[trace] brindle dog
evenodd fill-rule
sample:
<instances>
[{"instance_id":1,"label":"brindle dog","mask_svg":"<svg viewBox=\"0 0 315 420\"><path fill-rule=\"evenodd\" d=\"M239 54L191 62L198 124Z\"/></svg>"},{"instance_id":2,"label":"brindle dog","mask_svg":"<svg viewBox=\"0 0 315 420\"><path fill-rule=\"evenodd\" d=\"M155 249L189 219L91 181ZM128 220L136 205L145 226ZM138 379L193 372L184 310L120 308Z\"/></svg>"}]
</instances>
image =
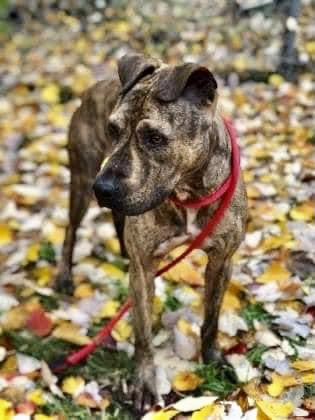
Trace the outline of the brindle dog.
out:
<instances>
[{"instance_id":1,"label":"brindle dog","mask_svg":"<svg viewBox=\"0 0 315 420\"><path fill-rule=\"evenodd\" d=\"M173 248L196 236L218 207L218 203L199 210L189 210L175 205L168 198L175 196L182 200L208 195L224 182L231 170L231 144L222 119L216 109L217 95L217 83L211 72L205 67L190 63L172 67L141 55L128 55L118 61L118 77L98 83L84 94L81 105L72 118L69 134L69 150L71 175L70 220L63 248L62 260L59 266L58 287L72 290L71 275L72 254L76 231L92 197L92 185L99 205L111 208L119 239L130 259L130 294L134 302L133 311L137 369L136 389L137 401L141 402L145 386L157 397L152 351L152 330L151 317L154 292L154 279L160 259ZM205 363L217 356L215 343L220 305L231 274L231 259L243 238L245 228L247 205L244 183L240 178L231 204L214 233L202 246L210 258L206 269L205 304L205 315L202 330L202 356ZM100 169L101 162L107 156L106 164Z\"/></svg>"}]
</instances>

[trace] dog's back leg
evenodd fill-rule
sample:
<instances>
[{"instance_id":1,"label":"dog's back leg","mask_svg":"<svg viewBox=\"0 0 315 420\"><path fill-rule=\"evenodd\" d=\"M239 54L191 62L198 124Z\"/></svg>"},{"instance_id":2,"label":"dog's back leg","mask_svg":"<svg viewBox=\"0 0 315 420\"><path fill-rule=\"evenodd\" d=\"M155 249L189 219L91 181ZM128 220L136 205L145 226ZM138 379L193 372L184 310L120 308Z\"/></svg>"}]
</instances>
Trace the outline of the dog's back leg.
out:
<instances>
[{"instance_id":1,"label":"dog's back leg","mask_svg":"<svg viewBox=\"0 0 315 420\"><path fill-rule=\"evenodd\" d=\"M72 294L73 290L73 283L71 277L73 251L76 239L76 232L88 208L92 196L91 189L93 181L88 182L82 175L83 174L76 171L71 171L70 197L69 218L69 223L67 228L63 245L61 258L56 281L56 286L58 291L68 294Z\"/></svg>"},{"instance_id":2,"label":"dog's back leg","mask_svg":"<svg viewBox=\"0 0 315 420\"><path fill-rule=\"evenodd\" d=\"M70 127L68 149L69 153L70 179L69 223L67 228L63 245L61 259L58 268L56 283L56 287L58 291L70 294L73 292L73 283L71 277L73 251L76 239L76 232L88 208L92 195L92 186L106 150L102 151L99 145L91 144L91 140L88 136L84 137L73 122L78 115L75 113Z\"/></svg>"}]
</instances>

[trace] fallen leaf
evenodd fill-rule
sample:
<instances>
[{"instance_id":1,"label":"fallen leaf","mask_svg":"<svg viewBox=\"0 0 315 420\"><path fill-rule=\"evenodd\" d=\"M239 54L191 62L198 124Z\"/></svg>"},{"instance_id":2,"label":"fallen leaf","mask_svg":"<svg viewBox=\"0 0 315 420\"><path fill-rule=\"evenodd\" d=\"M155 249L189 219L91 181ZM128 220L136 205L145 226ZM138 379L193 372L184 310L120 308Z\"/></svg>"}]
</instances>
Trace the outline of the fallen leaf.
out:
<instances>
[{"instance_id":1,"label":"fallen leaf","mask_svg":"<svg viewBox=\"0 0 315 420\"><path fill-rule=\"evenodd\" d=\"M173 408L181 412L188 412L202 409L203 407L211 405L219 398L215 396L206 396L194 397L190 396L182 399L173 404L172 405Z\"/></svg>"},{"instance_id":2,"label":"fallen leaf","mask_svg":"<svg viewBox=\"0 0 315 420\"><path fill-rule=\"evenodd\" d=\"M87 336L80 333L80 327L70 322L63 322L57 327L53 330L52 335L53 336L60 339L79 345L85 345L90 343L91 342L91 338Z\"/></svg>"},{"instance_id":3,"label":"fallen leaf","mask_svg":"<svg viewBox=\"0 0 315 420\"><path fill-rule=\"evenodd\" d=\"M92 287L89 283L82 283L76 287L74 291L74 297L80 299L86 298L92 296L94 293L94 291Z\"/></svg>"},{"instance_id":4,"label":"fallen leaf","mask_svg":"<svg viewBox=\"0 0 315 420\"><path fill-rule=\"evenodd\" d=\"M70 376L65 378L64 378L62 382L61 388L63 392L71 395L75 397L76 397L84 391L85 382L83 378L82 377L74 376Z\"/></svg>"},{"instance_id":5,"label":"fallen leaf","mask_svg":"<svg viewBox=\"0 0 315 420\"><path fill-rule=\"evenodd\" d=\"M173 388L177 391L178 391L182 392L195 390L203 381L202 380L199 376L194 373L190 372L186 371L188 372L178 372L173 379L172 384Z\"/></svg>"},{"instance_id":6,"label":"fallen leaf","mask_svg":"<svg viewBox=\"0 0 315 420\"><path fill-rule=\"evenodd\" d=\"M275 261L273 261L268 267L265 272L255 280L259 283L265 284L271 282L278 282L279 284L286 281L290 278L291 273L288 271L283 262Z\"/></svg>"},{"instance_id":7,"label":"fallen leaf","mask_svg":"<svg viewBox=\"0 0 315 420\"><path fill-rule=\"evenodd\" d=\"M126 320L122 319L116 323L114 328L111 333L112 337L117 341L126 341L131 336L132 332L132 327Z\"/></svg>"},{"instance_id":8,"label":"fallen leaf","mask_svg":"<svg viewBox=\"0 0 315 420\"><path fill-rule=\"evenodd\" d=\"M0 419L3 420L13 420L14 414L13 406L11 402L3 399L0 399Z\"/></svg>"},{"instance_id":9,"label":"fallen leaf","mask_svg":"<svg viewBox=\"0 0 315 420\"><path fill-rule=\"evenodd\" d=\"M292 414L294 409L294 405L290 402L283 403L283 402L274 401L262 400L257 400L256 403L260 410L266 415L268 419L273 420L279 420L279 418L286 418L290 416Z\"/></svg>"},{"instance_id":10,"label":"fallen leaf","mask_svg":"<svg viewBox=\"0 0 315 420\"><path fill-rule=\"evenodd\" d=\"M0 246L5 246L11 243L13 239L13 235L12 231L9 226L4 224L0 223Z\"/></svg>"},{"instance_id":11,"label":"fallen leaf","mask_svg":"<svg viewBox=\"0 0 315 420\"><path fill-rule=\"evenodd\" d=\"M27 399L27 401L29 401L33 403L37 406L40 406L45 404L46 402L46 396L45 392L41 389L40 388L36 388L28 393L26 397Z\"/></svg>"},{"instance_id":12,"label":"fallen leaf","mask_svg":"<svg viewBox=\"0 0 315 420\"><path fill-rule=\"evenodd\" d=\"M292 361L291 365L293 368L299 371L302 371L315 370L315 361L313 360L297 360L293 362Z\"/></svg>"},{"instance_id":13,"label":"fallen leaf","mask_svg":"<svg viewBox=\"0 0 315 420\"><path fill-rule=\"evenodd\" d=\"M102 318L112 318L118 311L121 305L119 301L111 300L110 300L106 302L101 309L99 316Z\"/></svg>"},{"instance_id":14,"label":"fallen leaf","mask_svg":"<svg viewBox=\"0 0 315 420\"><path fill-rule=\"evenodd\" d=\"M27 320L26 323L27 328L31 330L34 334L40 337L44 337L48 335L51 331L53 327L54 326L52 321L42 308L38 308L40 309L35 309L30 315Z\"/></svg>"},{"instance_id":15,"label":"fallen leaf","mask_svg":"<svg viewBox=\"0 0 315 420\"><path fill-rule=\"evenodd\" d=\"M300 221L310 221L314 220L315 209L313 201L309 201L304 203L303 203L295 207L290 211L290 215L293 220Z\"/></svg>"},{"instance_id":16,"label":"fallen leaf","mask_svg":"<svg viewBox=\"0 0 315 420\"><path fill-rule=\"evenodd\" d=\"M209 405L205 407L204 407L200 410L193 413L191 419L192 420L205 420L209 419L209 416L213 413L214 409L214 405Z\"/></svg>"}]
</instances>

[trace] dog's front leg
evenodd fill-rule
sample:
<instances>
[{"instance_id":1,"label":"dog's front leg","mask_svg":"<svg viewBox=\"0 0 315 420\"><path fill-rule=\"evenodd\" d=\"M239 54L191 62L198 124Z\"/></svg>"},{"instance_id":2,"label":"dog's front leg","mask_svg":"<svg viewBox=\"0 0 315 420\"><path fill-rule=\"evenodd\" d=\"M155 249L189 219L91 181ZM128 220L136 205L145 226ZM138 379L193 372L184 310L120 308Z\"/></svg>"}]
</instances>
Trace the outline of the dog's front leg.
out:
<instances>
[{"instance_id":1,"label":"dog's front leg","mask_svg":"<svg viewBox=\"0 0 315 420\"><path fill-rule=\"evenodd\" d=\"M209 261L206 270L205 301L205 315L204 322L201 333L202 337L202 357L204 362L206 363L212 360L220 360L221 358L216 346L216 338L218 326L218 321L220 309L225 291L231 276L231 257L222 257L222 251L213 252L210 251L208 255Z\"/></svg>"},{"instance_id":2,"label":"dog's front leg","mask_svg":"<svg viewBox=\"0 0 315 420\"><path fill-rule=\"evenodd\" d=\"M152 308L154 293L154 277L155 273L152 256L148 255L148 250L143 242L141 242L137 228L128 225L125 233L127 250L130 260L130 294L133 301L133 306L132 310L133 318L133 324L135 339L135 349L136 371L132 394L135 400L135 407L142 410L151 393L154 398L158 398L156 387L155 369L153 361L152 342Z\"/></svg>"}]
</instances>

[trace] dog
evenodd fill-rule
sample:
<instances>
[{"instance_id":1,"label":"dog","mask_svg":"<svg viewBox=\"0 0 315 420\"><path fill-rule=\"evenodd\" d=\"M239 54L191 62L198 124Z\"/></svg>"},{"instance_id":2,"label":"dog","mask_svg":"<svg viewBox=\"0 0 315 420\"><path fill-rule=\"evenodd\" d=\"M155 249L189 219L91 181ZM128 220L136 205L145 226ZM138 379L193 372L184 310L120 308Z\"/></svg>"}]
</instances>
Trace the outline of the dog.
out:
<instances>
[{"instance_id":1,"label":"dog","mask_svg":"<svg viewBox=\"0 0 315 420\"><path fill-rule=\"evenodd\" d=\"M76 110L70 124L68 149L71 173L69 225L67 229L58 271L57 283L59 288L72 292L71 273L72 255L77 229L87 209L94 192L100 206L111 208L121 248L130 258L130 295L133 301L133 324L135 340L137 402L142 400L146 388L157 398L155 368L153 363L151 317L154 292L154 278L160 261L171 249L194 238L208 221L218 207L219 202L197 210L179 207L169 198L174 197L181 200L194 199L205 196L218 188L229 175L231 170L231 145L222 117L217 109L217 83L212 73L205 67L193 63L171 66L139 54L123 56L118 62L118 76L97 83L83 94L81 106ZM247 202L244 182L240 176L231 204L213 234L201 245L208 256L205 278L204 321L201 331L201 354L205 363L217 357L217 351L215 343L220 305L231 275L231 259L243 239L247 215ZM105 164L100 165L106 156Z\"/></svg>"}]
</instances>

